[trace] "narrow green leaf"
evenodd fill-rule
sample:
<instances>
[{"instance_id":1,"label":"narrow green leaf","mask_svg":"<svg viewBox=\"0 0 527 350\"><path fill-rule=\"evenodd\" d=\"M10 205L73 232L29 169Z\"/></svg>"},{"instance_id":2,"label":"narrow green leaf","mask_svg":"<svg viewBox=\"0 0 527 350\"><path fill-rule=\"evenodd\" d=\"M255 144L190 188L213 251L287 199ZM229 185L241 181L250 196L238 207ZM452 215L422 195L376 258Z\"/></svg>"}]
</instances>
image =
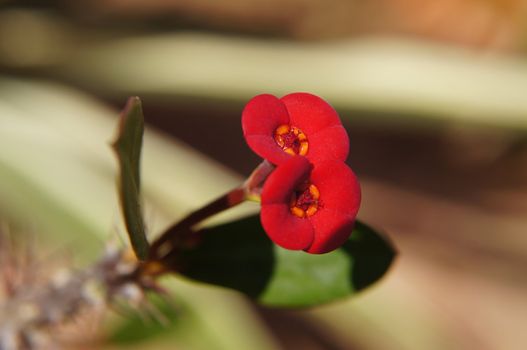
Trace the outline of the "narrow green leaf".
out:
<instances>
[{"instance_id":1,"label":"narrow green leaf","mask_svg":"<svg viewBox=\"0 0 527 350\"><path fill-rule=\"evenodd\" d=\"M140 165L141 151L144 128L144 119L140 99L137 97L130 97L124 109L121 114L117 137L116 141L112 145L117 155L119 164L120 172L118 179L119 187L119 195L122 212L130 240L135 253L140 260L146 259L148 253L149 247L145 232L145 228L142 213L140 191Z\"/></svg>"},{"instance_id":2,"label":"narrow green leaf","mask_svg":"<svg viewBox=\"0 0 527 350\"><path fill-rule=\"evenodd\" d=\"M333 252L321 255L308 254L302 251L289 251L274 245L267 237L260 224L258 216L251 216L241 220L202 230L203 242L197 247L182 253L178 261L180 274L199 281L235 289L265 305L284 307L302 307L318 305L349 296L369 286L381 278L391 265L396 253L389 241L366 225L358 222L350 238L344 246Z\"/></svg>"}]
</instances>

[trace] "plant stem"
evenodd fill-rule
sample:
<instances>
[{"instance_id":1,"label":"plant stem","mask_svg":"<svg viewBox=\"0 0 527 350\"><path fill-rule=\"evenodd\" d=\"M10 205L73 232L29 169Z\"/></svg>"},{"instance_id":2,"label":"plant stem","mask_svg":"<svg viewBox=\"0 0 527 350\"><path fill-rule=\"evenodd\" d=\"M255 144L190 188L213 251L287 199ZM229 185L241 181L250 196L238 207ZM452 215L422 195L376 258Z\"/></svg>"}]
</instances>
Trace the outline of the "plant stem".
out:
<instances>
[{"instance_id":1,"label":"plant stem","mask_svg":"<svg viewBox=\"0 0 527 350\"><path fill-rule=\"evenodd\" d=\"M165 232L152 244L149 255L149 260L157 260L163 256L163 250L172 250L168 248L175 248L183 244L186 239L188 234L192 233L191 228L195 225L216 214L233 207L241 203L246 200L243 185L230 191L196 211L193 212L171 227ZM168 243L171 247L164 248Z\"/></svg>"},{"instance_id":2,"label":"plant stem","mask_svg":"<svg viewBox=\"0 0 527 350\"><path fill-rule=\"evenodd\" d=\"M149 254L148 261L153 262L160 261L167 257L180 248L188 246L193 240L194 233L192 227L210 217L235 206L247 200L259 201L261 191L263 184L275 167L264 159L255 169L242 185L230 191L196 211L193 212L163 233L152 245Z\"/></svg>"}]
</instances>

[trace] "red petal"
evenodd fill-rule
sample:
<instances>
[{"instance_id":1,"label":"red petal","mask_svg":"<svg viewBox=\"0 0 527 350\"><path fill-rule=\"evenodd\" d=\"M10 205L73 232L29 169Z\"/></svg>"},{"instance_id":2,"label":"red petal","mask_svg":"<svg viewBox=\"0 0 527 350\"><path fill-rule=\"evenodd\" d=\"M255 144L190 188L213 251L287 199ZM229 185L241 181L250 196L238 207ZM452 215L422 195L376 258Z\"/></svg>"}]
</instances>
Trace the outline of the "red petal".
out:
<instances>
[{"instance_id":1,"label":"red petal","mask_svg":"<svg viewBox=\"0 0 527 350\"><path fill-rule=\"evenodd\" d=\"M266 135L272 138L277 127L284 124L289 124L289 118L287 110L281 100L274 96L269 94L263 94L253 97L247 104L242 113L242 128L245 136L252 135Z\"/></svg>"},{"instance_id":2,"label":"red petal","mask_svg":"<svg viewBox=\"0 0 527 350\"><path fill-rule=\"evenodd\" d=\"M281 98L282 101L287 109L290 119L291 125L298 127L306 134L309 140L310 136L330 126L341 125L340 119L336 111L325 101L319 97L308 93L292 93Z\"/></svg>"},{"instance_id":3,"label":"red petal","mask_svg":"<svg viewBox=\"0 0 527 350\"><path fill-rule=\"evenodd\" d=\"M261 221L265 231L273 242L287 249L298 250L308 248L313 240L313 229L311 224L308 220L296 217L290 211L289 203L294 190L308 177L312 167L308 160L304 157L300 156L289 157L287 161L276 168L266 181L261 196L262 207L261 212Z\"/></svg>"},{"instance_id":4,"label":"red petal","mask_svg":"<svg viewBox=\"0 0 527 350\"><path fill-rule=\"evenodd\" d=\"M287 110L284 105L279 99L272 95L267 94L263 94L254 97L246 105L242 113L242 128L247 143L254 152L263 158L275 164L279 164L290 157L278 146L274 140L274 132L280 125L289 124L289 118Z\"/></svg>"},{"instance_id":5,"label":"red petal","mask_svg":"<svg viewBox=\"0 0 527 350\"><path fill-rule=\"evenodd\" d=\"M356 177L352 171L345 163L338 161L325 161L315 165L310 177L310 181L317 186L320 193L320 211L325 210L329 210L349 216L354 221L360 205L361 195L360 186ZM314 216L318 216L318 211Z\"/></svg>"},{"instance_id":6,"label":"red petal","mask_svg":"<svg viewBox=\"0 0 527 350\"><path fill-rule=\"evenodd\" d=\"M276 143L273 137L270 137L266 135L249 135L245 137L247 143L252 150L260 156L273 164L281 164L291 158L291 156L283 151Z\"/></svg>"},{"instance_id":7,"label":"red petal","mask_svg":"<svg viewBox=\"0 0 527 350\"><path fill-rule=\"evenodd\" d=\"M286 204L289 208L289 202L294 190L303 182L307 179L312 168L312 166L306 158L302 156L290 156L287 161L276 168L267 179L262 190L261 200L262 206L266 204Z\"/></svg>"},{"instance_id":8,"label":"red petal","mask_svg":"<svg viewBox=\"0 0 527 350\"><path fill-rule=\"evenodd\" d=\"M306 249L306 252L316 254L321 254L329 252L338 248L344 244L352 232L354 221L350 216L324 208L322 209L308 219L312 223L315 233L314 240L310 247Z\"/></svg>"},{"instance_id":9,"label":"red petal","mask_svg":"<svg viewBox=\"0 0 527 350\"><path fill-rule=\"evenodd\" d=\"M309 150L306 156L311 162L316 163L326 160L334 160L345 161L348 155L349 149L349 140L348 135L344 127L340 125L330 127L326 128L308 137L309 146Z\"/></svg>"},{"instance_id":10,"label":"red petal","mask_svg":"<svg viewBox=\"0 0 527 350\"><path fill-rule=\"evenodd\" d=\"M298 250L305 249L311 245L313 241L314 233L312 225L309 220L297 217L291 214L290 209L288 204L263 204L260 217L263 228L272 241L283 248L294 250Z\"/></svg>"}]
</instances>

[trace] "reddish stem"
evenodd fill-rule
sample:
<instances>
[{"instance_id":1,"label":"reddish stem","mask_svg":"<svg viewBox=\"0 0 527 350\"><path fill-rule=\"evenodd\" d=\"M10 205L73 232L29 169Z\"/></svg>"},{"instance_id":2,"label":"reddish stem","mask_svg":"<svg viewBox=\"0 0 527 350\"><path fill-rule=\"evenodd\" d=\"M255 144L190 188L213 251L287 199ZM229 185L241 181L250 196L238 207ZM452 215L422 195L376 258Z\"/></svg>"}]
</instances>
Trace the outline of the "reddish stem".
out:
<instances>
[{"instance_id":1,"label":"reddish stem","mask_svg":"<svg viewBox=\"0 0 527 350\"><path fill-rule=\"evenodd\" d=\"M163 250L169 251L184 243L188 239L188 235L192 234L191 228L195 225L212 216L241 203L245 200L245 192L242 186L232 190L206 205L198 210L193 212L164 232L152 245L149 254L149 260L158 260L164 255ZM165 248L166 245L170 245Z\"/></svg>"},{"instance_id":2,"label":"reddish stem","mask_svg":"<svg viewBox=\"0 0 527 350\"><path fill-rule=\"evenodd\" d=\"M265 180L274 169L273 165L264 160L251 174L247 179L242 186L234 189L225 194L189 215L166 231L153 243L149 252L148 262L165 261L178 252L180 248L184 248L193 245L197 239L196 234L191 228L197 224L212 216L237 205L248 199L258 199L260 195L261 189Z\"/></svg>"}]
</instances>

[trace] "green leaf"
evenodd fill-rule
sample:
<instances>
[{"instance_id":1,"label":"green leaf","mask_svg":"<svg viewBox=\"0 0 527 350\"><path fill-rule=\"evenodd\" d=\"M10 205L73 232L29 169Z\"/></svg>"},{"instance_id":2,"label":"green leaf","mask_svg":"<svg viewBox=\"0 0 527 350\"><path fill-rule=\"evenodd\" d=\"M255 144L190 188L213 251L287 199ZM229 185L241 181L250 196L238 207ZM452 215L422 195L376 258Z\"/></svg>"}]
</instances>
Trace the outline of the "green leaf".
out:
<instances>
[{"instance_id":1,"label":"green leaf","mask_svg":"<svg viewBox=\"0 0 527 350\"><path fill-rule=\"evenodd\" d=\"M350 239L339 249L328 254L314 255L299 251L291 251L280 248L269 240L260 224L258 216L251 216L241 220L202 230L203 241L198 247L181 253L178 263L179 272L185 276L199 281L235 289L265 305L283 307L304 307L322 304L352 295L369 286L381 278L389 268L396 254L391 244L382 236L363 223L357 222Z\"/></svg>"},{"instance_id":2,"label":"green leaf","mask_svg":"<svg viewBox=\"0 0 527 350\"><path fill-rule=\"evenodd\" d=\"M140 100L137 96L129 98L125 107L121 114L117 138L113 146L118 158L120 170L119 179L119 195L121 207L130 240L135 253L140 260L146 259L148 253L149 247L145 232L145 228L141 208L140 185L140 163L142 142L144 130L144 119Z\"/></svg>"}]
</instances>

